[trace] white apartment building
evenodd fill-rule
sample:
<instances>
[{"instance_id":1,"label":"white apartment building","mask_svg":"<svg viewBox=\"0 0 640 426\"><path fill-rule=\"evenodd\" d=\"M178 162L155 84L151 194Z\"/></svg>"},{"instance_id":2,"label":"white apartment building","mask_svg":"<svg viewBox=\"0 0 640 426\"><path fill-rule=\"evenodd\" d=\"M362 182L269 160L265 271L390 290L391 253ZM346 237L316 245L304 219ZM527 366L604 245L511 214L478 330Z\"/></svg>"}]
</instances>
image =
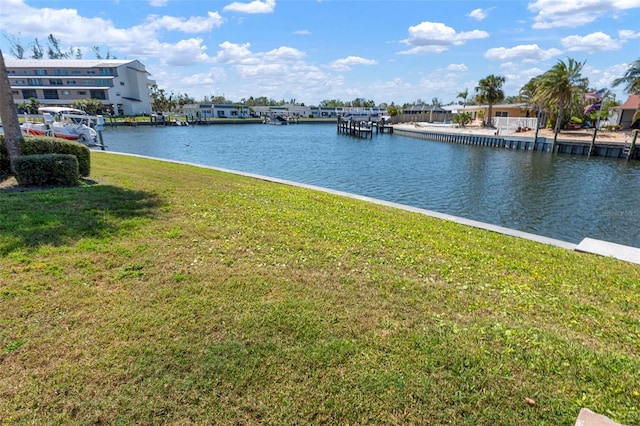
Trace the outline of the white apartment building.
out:
<instances>
[{"instance_id":1,"label":"white apartment building","mask_svg":"<svg viewBox=\"0 0 640 426\"><path fill-rule=\"evenodd\" d=\"M137 60L105 60L101 59L89 60L55 59L9 59L5 58L5 62L15 105L26 102L31 98L36 98L42 106L68 106L73 100L89 98L98 99L105 105L105 109L112 111L117 115L135 115L151 113L151 86L155 84L141 62Z\"/></svg>"}]
</instances>

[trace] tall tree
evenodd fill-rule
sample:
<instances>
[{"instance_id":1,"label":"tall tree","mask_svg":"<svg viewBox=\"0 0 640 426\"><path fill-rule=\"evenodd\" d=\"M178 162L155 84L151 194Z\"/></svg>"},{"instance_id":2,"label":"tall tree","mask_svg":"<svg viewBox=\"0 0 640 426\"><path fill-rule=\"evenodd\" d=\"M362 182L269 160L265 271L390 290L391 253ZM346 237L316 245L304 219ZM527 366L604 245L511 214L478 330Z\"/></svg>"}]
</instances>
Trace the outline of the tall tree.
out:
<instances>
[{"instance_id":1,"label":"tall tree","mask_svg":"<svg viewBox=\"0 0 640 426\"><path fill-rule=\"evenodd\" d=\"M584 92L588 84L588 79L582 77L581 73L584 66L584 62L578 62L569 57L566 62L561 60L549 70L540 76L536 92L536 96L540 102L548 105L551 104L557 105L557 115L554 133L553 146L555 146L557 139L563 120L565 111L575 97L576 93Z\"/></svg>"},{"instance_id":2,"label":"tall tree","mask_svg":"<svg viewBox=\"0 0 640 426\"><path fill-rule=\"evenodd\" d=\"M506 80L506 78L502 76L497 76L492 74L480 80L477 87L475 88L478 100L482 103L488 103L488 123L484 123L491 127L493 126L492 121L492 115L493 105L503 100L505 96L502 87Z\"/></svg>"},{"instance_id":3,"label":"tall tree","mask_svg":"<svg viewBox=\"0 0 640 426\"><path fill-rule=\"evenodd\" d=\"M462 99L463 101L463 106L466 106L466 104L469 93L467 88L464 88L466 89L462 92L458 93L456 97Z\"/></svg>"},{"instance_id":4,"label":"tall tree","mask_svg":"<svg viewBox=\"0 0 640 426\"><path fill-rule=\"evenodd\" d=\"M10 165L10 171L14 174L14 158L19 155L22 139L22 135L14 103L11 88L2 52L0 49L0 119L2 119L4 135L8 153Z\"/></svg>"},{"instance_id":5,"label":"tall tree","mask_svg":"<svg viewBox=\"0 0 640 426\"><path fill-rule=\"evenodd\" d=\"M625 91L629 94L640 94L640 58L632 63L629 68L625 73L623 77L615 79L613 82L613 86L616 87L622 84L625 84Z\"/></svg>"},{"instance_id":6,"label":"tall tree","mask_svg":"<svg viewBox=\"0 0 640 426\"><path fill-rule=\"evenodd\" d=\"M25 48L17 37L9 34L4 34L5 38L9 41L10 45L10 53L17 59L24 59Z\"/></svg>"}]
</instances>

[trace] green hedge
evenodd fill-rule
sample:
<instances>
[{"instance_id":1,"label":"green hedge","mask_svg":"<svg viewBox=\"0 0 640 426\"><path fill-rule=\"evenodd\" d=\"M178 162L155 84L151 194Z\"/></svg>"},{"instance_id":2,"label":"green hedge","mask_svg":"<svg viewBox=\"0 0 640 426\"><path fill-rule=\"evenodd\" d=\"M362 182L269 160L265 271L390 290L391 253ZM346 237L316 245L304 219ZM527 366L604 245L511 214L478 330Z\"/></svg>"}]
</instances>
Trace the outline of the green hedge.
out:
<instances>
[{"instance_id":1,"label":"green hedge","mask_svg":"<svg viewBox=\"0 0 640 426\"><path fill-rule=\"evenodd\" d=\"M14 162L15 176L18 184L25 186L39 186L44 185L67 186L72 186L77 185L80 177L77 157L69 154L38 154L36 155L21 155L14 158Z\"/></svg>"},{"instance_id":2,"label":"green hedge","mask_svg":"<svg viewBox=\"0 0 640 426\"><path fill-rule=\"evenodd\" d=\"M24 136L20 149L20 155L53 154L66 154L73 155L77 158L80 176L86 177L90 175L90 149L86 146L80 143L52 137L38 136ZM4 135L0 135L0 175L9 173L9 164L8 157Z\"/></svg>"},{"instance_id":3,"label":"green hedge","mask_svg":"<svg viewBox=\"0 0 640 426\"><path fill-rule=\"evenodd\" d=\"M90 149L86 146L80 143L52 137L43 137L25 137L21 149L21 155L52 154L67 154L75 156L77 159L80 176L89 176L90 172Z\"/></svg>"}]
</instances>

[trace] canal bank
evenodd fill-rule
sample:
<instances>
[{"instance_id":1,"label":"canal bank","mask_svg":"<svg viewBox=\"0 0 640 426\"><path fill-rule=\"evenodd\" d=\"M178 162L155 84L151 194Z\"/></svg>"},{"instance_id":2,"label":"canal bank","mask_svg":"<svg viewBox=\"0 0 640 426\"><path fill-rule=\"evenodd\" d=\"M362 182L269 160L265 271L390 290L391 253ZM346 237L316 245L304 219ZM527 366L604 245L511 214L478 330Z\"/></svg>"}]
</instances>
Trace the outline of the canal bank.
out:
<instances>
[{"instance_id":1,"label":"canal bank","mask_svg":"<svg viewBox=\"0 0 640 426\"><path fill-rule=\"evenodd\" d=\"M182 161L170 160L166 159L134 154L111 152L116 155L126 155L215 170L275 183L319 191L413 212L427 216L497 233L533 241L543 244L551 245L565 249L615 258L630 263L640 264L640 248L633 247L590 238L585 238L578 244L568 242L531 233L521 231L501 226L447 214L434 211L338 190L262 175L223 168Z\"/></svg>"},{"instance_id":2,"label":"canal bank","mask_svg":"<svg viewBox=\"0 0 640 426\"><path fill-rule=\"evenodd\" d=\"M449 125L435 125L427 123L415 123L411 124L394 124L394 130L398 135L441 142L502 148L540 151L576 155L591 156L622 159L627 160L640 160L640 142L637 138L637 132L609 132L599 131L594 142L592 129L585 129L561 132L555 144L553 143L554 133L546 129L540 129L537 135L531 130L504 135L500 135L495 129L477 128L460 128Z\"/></svg>"},{"instance_id":3,"label":"canal bank","mask_svg":"<svg viewBox=\"0 0 640 426\"><path fill-rule=\"evenodd\" d=\"M118 127L105 130L105 140L108 151L124 152L206 165L310 184L475 220L577 244L587 237L640 248L640 227L635 225L640 217L640 193L628 189L640 187L640 162L581 156L551 155L547 152L489 148L449 143L432 143L416 138L385 134L369 139L350 137L337 132L334 122L325 126L301 124L289 126L199 126L155 128Z\"/></svg>"}]
</instances>

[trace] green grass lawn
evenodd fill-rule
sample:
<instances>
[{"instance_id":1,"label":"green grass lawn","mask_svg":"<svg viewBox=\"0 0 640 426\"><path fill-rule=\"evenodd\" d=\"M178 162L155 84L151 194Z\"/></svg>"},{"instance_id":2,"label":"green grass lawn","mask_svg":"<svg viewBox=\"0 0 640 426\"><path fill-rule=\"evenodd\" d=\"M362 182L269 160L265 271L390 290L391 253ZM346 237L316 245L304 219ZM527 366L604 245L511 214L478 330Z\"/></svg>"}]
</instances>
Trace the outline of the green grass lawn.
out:
<instances>
[{"instance_id":1,"label":"green grass lawn","mask_svg":"<svg viewBox=\"0 0 640 426\"><path fill-rule=\"evenodd\" d=\"M640 266L611 259L578 253L347 198L204 169L92 151L92 186L24 192L0 192L0 424L71 424L338 424L573 425L582 406L625 424L640 424Z\"/></svg>"}]
</instances>

